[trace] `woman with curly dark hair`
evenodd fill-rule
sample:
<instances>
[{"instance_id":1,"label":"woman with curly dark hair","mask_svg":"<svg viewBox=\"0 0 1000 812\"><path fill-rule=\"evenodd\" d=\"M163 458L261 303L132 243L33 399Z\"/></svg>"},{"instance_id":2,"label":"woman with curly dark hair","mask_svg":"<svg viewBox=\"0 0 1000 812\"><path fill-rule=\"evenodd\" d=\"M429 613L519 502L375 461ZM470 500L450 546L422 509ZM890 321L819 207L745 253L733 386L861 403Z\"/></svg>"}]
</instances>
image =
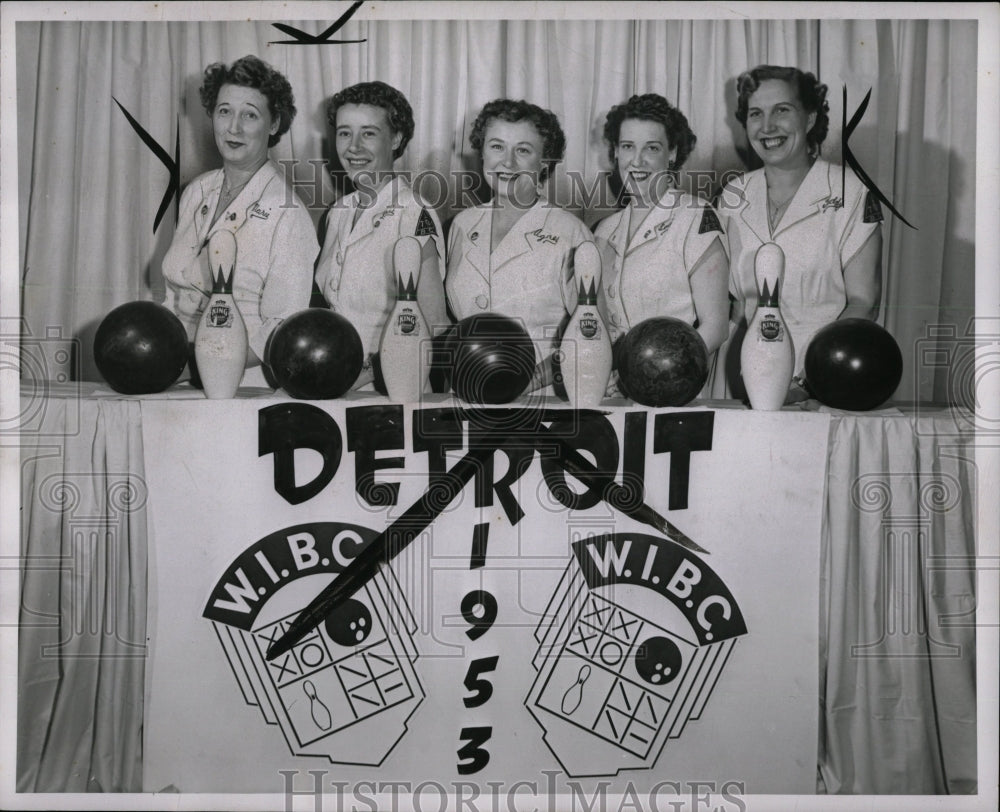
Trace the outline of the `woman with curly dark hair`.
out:
<instances>
[{"instance_id":1,"label":"woman with curly dark hair","mask_svg":"<svg viewBox=\"0 0 1000 812\"><path fill-rule=\"evenodd\" d=\"M738 77L736 118L744 127L751 147L765 165L727 184L719 201L719 211L726 229L731 266L730 290L736 301L733 317L737 326L743 317L750 322L758 305L753 263L757 250L765 242L776 242L785 252L784 285L780 292L780 306L795 349L795 373L788 401L806 398L800 379L809 342L819 329L837 319L851 317L876 318L881 292L881 210L877 200L853 173L818 156L828 129L827 89L814 75L795 68L762 65ZM734 380L729 380L730 389L739 389Z\"/></svg>"},{"instance_id":2,"label":"woman with curly dark hair","mask_svg":"<svg viewBox=\"0 0 1000 812\"><path fill-rule=\"evenodd\" d=\"M421 310L433 332L442 331L448 324L443 290L444 248L441 228L436 213L419 198L404 176L394 173L392 164L402 155L415 129L412 107L401 92L381 81L370 81L351 86L335 94L327 105L327 119L333 129L338 158L355 190L334 203L328 212L324 243L316 269L316 283L331 309L346 317L358 330L365 352L364 368L353 388L371 388L382 328L395 303L396 289L393 255L394 243L403 236L416 236L423 249L416 295Z\"/></svg>"},{"instance_id":3,"label":"woman with curly dark hair","mask_svg":"<svg viewBox=\"0 0 1000 812\"><path fill-rule=\"evenodd\" d=\"M634 96L609 110L603 133L628 202L623 209L600 222L595 231L604 262L600 304L614 340L639 322L659 315L677 318L695 327L713 354L728 335L728 267L719 220L710 205L676 187L676 175L697 142L685 116L662 96L653 93Z\"/></svg>"},{"instance_id":4,"label":"woman with curly dark hair","mask_svg":"<svg viewBox=\"0 0 1000 812\"><path fill-rule=\"evenodd\" d=\"M177 228L162 264L167 291L167 304L180 318L192 340L213 284L207 256L208 237L224 228L235 234L237 253L232 290L249 335L248 367L260 367L269 335L282 319L308 306L312 280L312 270L319 247L311 217L303 204L289 189L280 168L268 160L268 151L288 130L296 112L292 88L282 74L254 56L246 56L227 66L218 62L206 68L200 94L203 107L212 122L216 146L222 159L223 167L197 176L181 195ZM246 385L266 383L259 370L243 379Z\"/></svg>"},{"instance_id":5,"label":"woman with curly dark hair","mask_svg":"<svg viewBox=\"0 0 1000 812\"><path fill-rule=\"evenodd\" d=\"M483 171L493 195L491 202L461 211L453 221L449 235L446 292L452 312L459 319L487 311L522 320L535 345L537 367L527 391L548 387L552 379L551 357L555 331L577 300L573 279L573 255L577 246L592 239L581 220L549 203L540 193L552 170L565 154L565 139L556 114L522 100L498 99L483 106L472 128L470 142L481 158Z\"/></svg>"}]
</instances>

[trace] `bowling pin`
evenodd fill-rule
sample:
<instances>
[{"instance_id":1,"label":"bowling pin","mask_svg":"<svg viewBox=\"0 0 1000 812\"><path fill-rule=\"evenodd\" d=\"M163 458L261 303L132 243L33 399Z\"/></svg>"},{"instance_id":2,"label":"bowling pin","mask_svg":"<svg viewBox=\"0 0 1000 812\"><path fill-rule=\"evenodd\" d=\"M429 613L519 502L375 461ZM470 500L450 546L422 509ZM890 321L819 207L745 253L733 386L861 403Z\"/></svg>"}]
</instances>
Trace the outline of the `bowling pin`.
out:
<instances>
[{"instance_id":1,"label":"bowling pin","mask_svg":"<svg viewBox=\"0 0 1000 812\"><path fill-rule=\"evenodd\" d=\"M597 291L600 287L602 270L600 254L594 242L584 242L576 250L574 258L574 273L578 283L578 303L564 333L561 347L562 353L561 370L570 405L576 408L596 408L604 398L612 367L612 348L609 333L597 306Z\"/></svg>"},{"instance_id":2,"label":"bowling pin","mask_svg":"<svg viewBox=\"0 0 1000 812\"><path fill-rule=\"evenodd\" d=\"M778 411L784 403L792 377L795 355L791 337L781 314L779 302L784 273L784 253L776 243L766 243L759 248L755 258L755 276L758 293L758 307L748 326L741 350L742 377L752 408L756 410Z\"/></svg>"},{"instance_id":3,"label":"bowling pin","mask_svg":"<svg viewBox=\"0 0 1000 812\"><path fill-rule=\"evenodd\" d=\"M213 280L213 289L198 326L195 338L195 357L206 396L211 399L234 398L245 369L248 350L247 330L232 293L237 248L234 235L226 229L221 229L210 236L207 252Z\"/></svg>"},{"instance_id":4,"label":"bowling pin","mask_svg":"<svg viewBox=\"0 0 1000 812\"><path fill-rule=\"evenodd\" d=\"M322 730L329 730L332 725L332 718L329 708L319 698L315 687L311 680L305 680L303 684L303 690L305 694L310 701L310 712L314 723Z\"/></svg>"},{"instance_id":5,"label":"bowling pin","mask_svg":"<svg viewBox=\"0 0 1000 812\"><path fill-rule=\"evenodd\" d=\"M381 337L379 354L382 372L389 398L398 403L420 402L429 374L429 361L422 356L423 351L430 348L430 332L425 318L418 305L416 292L420 274L421 248L419 241L412 237L403 237L396 241L393 252L393 260L397 289L396 302L384 325Z\"/></svg>"}]
</instances>

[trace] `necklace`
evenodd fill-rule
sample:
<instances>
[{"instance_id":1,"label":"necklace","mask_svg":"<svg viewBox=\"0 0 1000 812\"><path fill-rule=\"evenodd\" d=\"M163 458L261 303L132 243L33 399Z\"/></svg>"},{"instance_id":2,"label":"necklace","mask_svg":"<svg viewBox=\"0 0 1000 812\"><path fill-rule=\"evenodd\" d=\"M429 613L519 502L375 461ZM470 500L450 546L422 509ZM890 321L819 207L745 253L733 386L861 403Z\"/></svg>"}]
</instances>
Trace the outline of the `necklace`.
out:
<instances>
[{"instance_id":1,"label":"necklace","mask_svg":"<svg viewBox=\"0 0 1000 812\"><path fill-rule=\"evenodd\" d=\"M250 179L250 177L241 184L228 190L224 181L221 193L222 199L230 200L233 198L246 186Z\"/></svg>"},{"instance_id":2,"label":"necklace","mask_svg":"<svg viewBox=\"0 0 1000 812\"><path fill-rule=\"evenodd\" d=\"M767 196L767 203L769 218L769 223L772 231L780 221L782 215L794 197L795 191L782 201L778 202L772 200L770 189L768 189Z\"/></svg>"}]
</instances>

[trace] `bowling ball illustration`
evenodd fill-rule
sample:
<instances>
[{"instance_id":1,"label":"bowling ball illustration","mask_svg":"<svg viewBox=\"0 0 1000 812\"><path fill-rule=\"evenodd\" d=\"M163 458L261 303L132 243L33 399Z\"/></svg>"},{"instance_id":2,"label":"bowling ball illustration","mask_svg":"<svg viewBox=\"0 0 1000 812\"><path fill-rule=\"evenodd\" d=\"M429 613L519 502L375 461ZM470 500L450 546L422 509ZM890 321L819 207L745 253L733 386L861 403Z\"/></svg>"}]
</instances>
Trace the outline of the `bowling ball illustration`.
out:
<instances>
[{"instance_id":1,"label":"bowling ball illustration","mask_svg":"<svg viewBox=\"0 0 1000 812\"><path fill-rule=\"evenodd\" d=\"M129 395L157 393L166 389L178 379L188 360L189 344L185 329L177 316L164 306L150 301L137 301L120 305L109 312L102 321L95 335L93 350L95 362L102 376L115 391Z\"/></svg>"},{"instance_id":2,"label":"bowling ball illustration","mask_svg":"<svg viewBox=\"0 0 1000 812\"><path fill-rule=\"evenodd\" d=\"M643 641L636 650L634 655L635 667L640 677L646 682L653 685L663 685L672 681L680 674L682 663L682 655L676 643L669 638L662 636L653 636Z\"/></svg>"},{"instance_id":3,"label":"bowling ball illustration","mask_svg":"<svg viewBox=\"0 0 1000 812\"><path fill-rule=\"evenodd\" d=\"M372 617L370 611L366 605L355 599L349 599L332 611L324 621L324 627L328 636L337 644L346 647L353 647L362 643L370 636L372 628Z\"/></svg>"},{"instance_id":4,"label":"bowling ball illustration","mask_svg":"<svg viewBox=\"0 0 1000 812\"><path fill-rule=\"evenodd\" d=\"M531 380L535 366L535 354L532 340L520 322L494 313L475 314L457 323L449 341L451 365L451 381L454 393L469 403L499 404L511 402L523 392Z\"/></svg>"},{"instance_id":5,"label":"bowling ball illustration","mask_svg":"<svg viewBox=\"0 0 1000 812\"><path fill-rule=\"evenodd\" d=\"M699 394L708 377L708 350L703 340L694 328L680 320L668 317L653 317L637 324L616 342L614 357L619 374L620 387L625 395L641 405L656 407L686 405Z\"/></svg>"},{"instance_id":6,"label":"bowling ball illustration","mask_svg":"<svg viewBox=\"0 0 1000 812\"><path fill-rule=\"evenodd\" d=\"M847 410L866 411L880 406L893 394L901 379L903 368L902 354L894 338L883 328L871 321L857 318L849 318L833 322L817 332L807 348L805 359L805 372L808 390L817 400L830 407Z\"/></svg>"},{"instance_id":7,"label":"bowling ball illustration","mask_svg":"<svg viewBox=\"0 0 1000 812\"><path fill-rule=\"evenodd\" d=\"M289 317L276 327L269 339L265 353L265 360L275 383L292 397L300 399L331 399L339 397L349 390L356 380L361 370L363 361L363 347L357 331L346 318L329 310L313 308L300 311Z\"/></svg>"}]
</instances>

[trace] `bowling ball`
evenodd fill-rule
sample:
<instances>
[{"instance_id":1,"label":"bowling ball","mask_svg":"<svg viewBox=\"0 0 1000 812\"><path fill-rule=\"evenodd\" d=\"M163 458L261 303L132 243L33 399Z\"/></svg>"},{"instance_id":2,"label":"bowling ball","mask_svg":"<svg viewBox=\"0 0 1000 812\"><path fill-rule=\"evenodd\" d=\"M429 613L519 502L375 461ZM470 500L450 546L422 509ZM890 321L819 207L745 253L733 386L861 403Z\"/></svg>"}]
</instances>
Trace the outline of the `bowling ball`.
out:
<instances>
[{"instance_id":1,"label":"bowling ball","mask_svg":"<svg viewBox=\"0 0 1000 812\"><path fill-rule=\"evenodd\" d=\"M330 310L313 308L300 311L285 319L274 330L268 342L264 358L276 384L292 397L302 399L330 399L339 397L349 390L359 375L363 362L363 347L357 331L346 318Z\"/></svg>"},{"instance_id":2,"label":"bowling ball","mask_svg":"<svg viewBox=\"0 0 1000 812\"><path fill-rule=\"evenodd\" d=\"M616 342L615 357L621 389L626 396L643 405L657 407L686 405L699 394L708 377L708 351L703 340L694 328L680 320L669 317L653 317L637 324Z\"/></svg>"},{"instance_id":3,"label":"bowling ball","mask_svg":"<svg viewBox=\"0 0 1000 812\"><path fill-rule=\"evenodd\" d=\"M372 632L372 617L370 611L366 605L355 599L347 599L330 613L324 621L324 628L331 639L340 646L353 647L365 641Z\"/></svg>"},{"instance_id":4,"label":"bowling ball","mask_svg":"<svg viewBox=\"0 0 1000 812\"><path fill-rule=\"evenodd\" d=\"M119 393L130 395L157 393L165 390L179 378L188 360L189 344L185 329L177 316L164 306L150 301L137 301L120 305L108 313L99 325L93 344L94 357L98 370L111 387Z\"/></svg>"},{"instance_id":5,"label":"bowling ball","mask_svg":"<svg viewBox=\"0 0 1000 812\"><path fill-rule=\"evenodd\" d=\"M535 367L535 353L532 340L520 322L495 313L484 313L468 317L457 324L449 342L453 391L462 399L471 403L503 404L513 401L525 390L531 380Z\"/></svg>"},{"instance_id":6,"label":"bowling ball","mask_svg":"<svg viewBox=\"0 0 1000 812\"><path fill-rule=\"evenodd\" d=\"M893 337L883 328L868 319L849 318L829 323L815 334L807 348L804 365L808 392L823 404L834 408L857 411L865 411L881 406L893 393L901 380L903 365L901 352Z\"/></svg>"},{"instance_id":7,"label":"bowling ball","mask_svg":"<svg viewBox=\"0 0 1000 812\"><path fill-rule=\"evenodd\" d=\"M636 650L634 657L637 672L645 682L655 685L663 685L669 683L679 675L683 661L682 655L679 648L672 639L662 636L655 636L645 639Z\"/></svg>"}]
</instances>

